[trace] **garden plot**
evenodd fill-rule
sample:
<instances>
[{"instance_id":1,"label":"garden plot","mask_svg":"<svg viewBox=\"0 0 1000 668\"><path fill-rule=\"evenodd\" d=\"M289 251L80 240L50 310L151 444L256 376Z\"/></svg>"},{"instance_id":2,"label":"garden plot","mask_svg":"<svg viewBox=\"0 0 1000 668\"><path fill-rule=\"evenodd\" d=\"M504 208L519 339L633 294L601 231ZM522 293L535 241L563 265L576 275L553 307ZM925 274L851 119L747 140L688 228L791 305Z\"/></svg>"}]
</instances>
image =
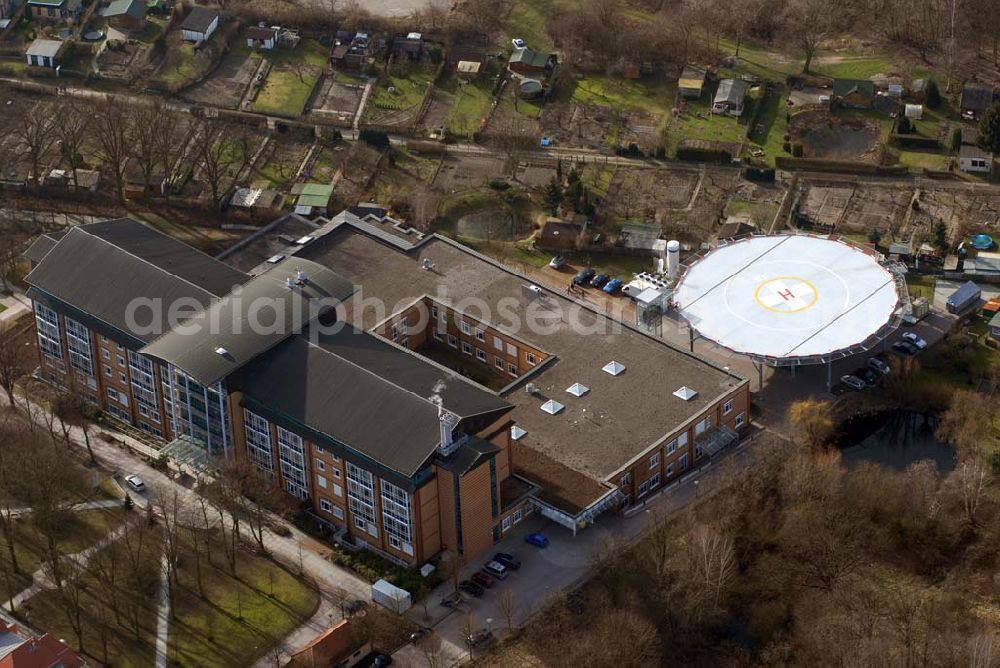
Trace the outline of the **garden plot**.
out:
<instances>
[{"instance_id":1,"label":"garden plot","mask_svg":"<svg viewBox=\"0 0 1000 668\"><path fill-rule=\"evenodd\" d=\"M523 162L518 167L516 180L522 184L532 188L539 188L544 186L551 182L556 175L556 171L552 166L528 162Z\"/></svg>"},{"instance_id":2,"label":"garden plot","mask_svg":"<svg viewBox=\"0 0 1000 668\"><path fill-rule=\"evenodd\" d=\"M259 55L240 50L236 50L226 55L218 67L205 80L186 91L183 97L201 104L236 109L259 67L261 60Z\"/></svg>"},{"instance_id":3,"label":"garden plot","mask_svg":"<svg viewBox=\"0 0 1000 668\"><path fill-rule=\"evenodd\" d=\"M883 127L878 119L857 115L833 115L824 111L809 111L793 115L789 129L794 141L802 144L804 157L811 158L835 160L855 160L874 161L878 156L878 150L882 144Z\"/></svg>"},{"instance_id":4,"label":"garden plot","mask_svg":"<svg viewBox=\"0 0 1000 668\"><path fill-rule=\"evenodd\" d=\"M377 174L381 158L383 154L362 142L356 142L351 147L349 152L344 159L344 164L349 164L350 168L344 171L335 188L334 195L336 202L339 206L355 205L360 200L369 192L374 178Z\"/></svg>"},{"instance_id":5,"label":"garden plot","mask_svg":"<svg viewBox=\"0 0 1000 668\"><path fill-rule=\"evenodd\" d=\"M699 244L709 239L714 235L717 223L721 218L727 203L741 180L737 171L729 170L709 170L699 176L696 187L687 206L676 208L668 207L658 210L656 220L669 237ZM674 175L674 179L681 175Z\"/></svg>"},{"instance_id":6,"label":"garden plot","mask_svg":"<svg viewBox=\"0 0 1000 668\"><path fill-rule=\"evenodd\" d=\"M913 194L913 188L908 186L887 185L883 187L876 187L865 185L859 185L855 187L838 230L845 233L868 235L873 229L885 234L896 230L904 219Z\"/></svg>"},{"instance_id":7,"label":"garden plot","mask_svg":"<svg viewBox=\"0 0 1000 668\"><path fill-rule=\"evenodd\" d=\"M505 170L505 160L499 157L483 156L459 156L447 155L441 160L441 165L433 182L434 187L446 193L454 193L479 187L485 185L495 179L504 179L509 175Z\"/></svg>"},{"instance_id":8,"label":"garden plot","mask_svg":"<svg viewBox=\"0 0 1000 668\"><path fill-rule=\"evenodd\" d=\"M699 173L695 171L665 170L658 169L618 169L614 176L605 197L605 215L610 219L628 220L637 218L648 219L659 219L665 211L679 210L689 206L699 182Z\"/></svg>"},{"instance_id":9,"label":"garden plot","mask_svg":"<svg viewBox=\"0 0 1000 668\"><path fill-rule=\"evenodd\" d=\"M947 225L954 238L982 232L997 235L1000 231L1000 196L990 191L953 189L940 188L921 192L919 207L912 212L910 222L912 228L924 227L928 230L939 223Z\"/></svg>"},{"instance_id":10,"label":"garden plot","mask_svg":"<svg viewBox=\"0 0 1000 668\"><path fill-rule=\"evenodd\" d=\"M296 180L313 143L295 139L291 137L281 137L281 141L270 141L270 154L258 161L256 176L255 187L265 187L283 191L289 190L291 186Z\"/></svg>"},{"instance_id":11,"label":"garden plot","mask_svg":"<svg viewBox=\"0 0 1000 668\"><path fill-rule=\"evenodd\" d=\"M836 226L844 215L854 190L854 186L827 186L811 184L806 184L803 189L799 211L801 215L814 225L830 227Z\"/></svg>"},{"instance_id":12,"label":"garden plot","mask_svg":"<svg viewBox=\"0 0 1000 668\"><path fill-rule=\"evenodd\" d=\"M325 115L334 117L345 122L351 122L354 118L363 95L364 83L355 81L339 81L340 77L331 77L326 78L316 96L316 101L310 110L311 114Z\"/></svg>"}]
</instances>

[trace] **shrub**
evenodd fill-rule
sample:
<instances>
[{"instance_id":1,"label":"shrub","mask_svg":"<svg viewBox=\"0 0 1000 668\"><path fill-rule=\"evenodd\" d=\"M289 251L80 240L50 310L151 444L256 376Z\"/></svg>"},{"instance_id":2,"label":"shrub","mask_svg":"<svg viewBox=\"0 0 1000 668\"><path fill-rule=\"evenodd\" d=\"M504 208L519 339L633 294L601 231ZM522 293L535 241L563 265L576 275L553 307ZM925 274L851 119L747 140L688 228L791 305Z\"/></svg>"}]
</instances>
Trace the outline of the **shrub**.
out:
<instances>
[{"instance_id":1,"label":"shrub","mask_svg":"<svg viewBox=\"0 0 1000 668\"><path fill-rule=\"evenodd\" d=\"M497 191L502 192L509 190L511 186L509 182L502 180L498 179L494 179L489 182L489 188Z\"/></svg>"},{"instance_id":2,"label":"shrub","mask_svg":"<svg viewBox=\"0 0 1000 668\"><path fill-rule=\"evenodd\" d=\"M909 118L905 116L900 117L897 127L897 132L900 134L910 134L913 130L913 126Z\"/></svg>"},{"instance_id":3,"label":"shrub","mask_svg":"<svg viewBox=\"0 0 1000 668\"><path fill-rule=\"evenodd\" d=\"M961 130L956 128L952 131L951 138L950 142L952 151L956 153L960 151L962 143L962 134Z\"/></svg>"},{"instance_id":4,"label":"shrub","mask_svg":"<svg viewBox=\"0 0 1000 668\"><path fill-rule=\"evenodd\" d=\"M937 82L932 79L928 83L926 93L926 103L929 108L936 109L940 107L942 103L942 97Z\"/></svg>"},{"instance_id":5,"label":"shrub","mask_svg":"<svg viewBox=\"0 0 1000 668\"><path fill-rule=\"evenodd\" d=\"M795 157L802 157L804 153L803 145L800 143L795 143L792 147L792 155Z\"/></svg>"},{"instance_id":6,"label":"shrub","mask_svg":"<svg viewBox=\"0 0 1000 668\"><path fill-rule=\"evenodd\" d=\"M791 152L791 144L790 142L786 140L783 144L783 148L784 152L789 153Z\"/></svg>"},{"instance_id":7,"label":"shrub","mask_svg":"<svg viewBox=\"0 0 1000 668\"><path fill-rule=\"evenodd\" d=\"M359 134L359 138L364 142L375 148L383 150L388 149L390 145L390 141L387 133L383 131L367 129L362 129Z\"/></svg>"}]
</instances>

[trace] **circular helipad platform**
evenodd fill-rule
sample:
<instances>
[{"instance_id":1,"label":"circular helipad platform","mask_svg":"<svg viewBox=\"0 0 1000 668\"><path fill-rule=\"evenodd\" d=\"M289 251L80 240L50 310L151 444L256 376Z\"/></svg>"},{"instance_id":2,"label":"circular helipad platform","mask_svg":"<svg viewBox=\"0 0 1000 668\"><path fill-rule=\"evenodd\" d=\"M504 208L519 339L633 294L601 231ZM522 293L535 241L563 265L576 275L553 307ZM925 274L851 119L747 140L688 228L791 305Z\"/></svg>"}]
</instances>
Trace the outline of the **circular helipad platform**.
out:
<instances>
[{"instance_id":1,"label":"circular helipad platform","mask_svg":"<svg viewBox=\"0 0 1000 668\"><path fill-rule=\"evenodd\" d=\"M716 248L690 266L679 281L673 299L683 317L704 337L732 350L777 364L823 362L883 338L894 328L893 316L900 301L895 275L880 264L880 256L846 242L804 235L780 235L748 238Z\"/></svg>"}]
</instances>

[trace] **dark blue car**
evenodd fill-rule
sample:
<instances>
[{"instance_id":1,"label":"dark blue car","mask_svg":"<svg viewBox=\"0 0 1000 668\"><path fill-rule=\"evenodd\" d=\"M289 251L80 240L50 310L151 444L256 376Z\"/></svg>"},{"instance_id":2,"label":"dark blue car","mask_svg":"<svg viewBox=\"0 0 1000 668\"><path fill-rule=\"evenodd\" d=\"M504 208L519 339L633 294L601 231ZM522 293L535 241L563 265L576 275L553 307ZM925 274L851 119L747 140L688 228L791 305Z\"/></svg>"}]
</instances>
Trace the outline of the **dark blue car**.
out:
<instances>
[{"instance_id":1,"label":"dark blue car","mask_svg":"<svg viewBox=\"0 0 1000 668\"><path fill-rule=\"evenodd\" d=\"M602 289L605 293L609 294L613 294L621 287L622 283L621 279L613 278L604 285Z\"/></svg>"},{"instance_id":2,"label":"dark blue car","mask_svg":"<svg viewBox=\"0 0 1000 668\"><path fill-rule=\"evenodd\" d=\"M541 532L535 532L525 536L525 541L534 546L540 548L546 548L549 542L549 540Z\"/></svg>"}]
</instances>

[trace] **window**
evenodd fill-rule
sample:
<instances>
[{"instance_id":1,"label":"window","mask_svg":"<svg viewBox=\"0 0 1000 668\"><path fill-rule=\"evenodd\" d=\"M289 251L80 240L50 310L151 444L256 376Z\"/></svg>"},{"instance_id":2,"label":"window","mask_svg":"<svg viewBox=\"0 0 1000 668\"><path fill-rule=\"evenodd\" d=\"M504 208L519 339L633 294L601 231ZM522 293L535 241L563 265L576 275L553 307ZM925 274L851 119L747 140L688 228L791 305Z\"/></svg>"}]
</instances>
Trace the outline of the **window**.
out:
<instances>
[{"instance_id":1,"label":"window","mask_svg":"<svg viewBox=\"0 0 1000 668\"><path fill-rule=\"evenodd\" d=\"M333 486L333 490L335 495L339 497L343 497L343 489L341 485L335 483Z\"/></svg>"},{"instance_id":2,"label":"window","mask_svg":"<svg viewBox=\"0 0 1000 668\"><path fill-rule=\"evenodd\" d=\"M117 358L117 364L122 367L124 367L126 363L125 364L125 359L123 355L118 355Z\"/></svg>"},{"instance_id":3,"label":"window","mask_svg":"<svg viewBox=\"0 0 1000 668\"><path fill-rule=\"evenodd\" d=\"M678 443L678 439L674 439L668 443L666 447L666 452L668 455L674 453L677 447Z\"/></svg>"},{"instance_id":4,"label":"window","mask_svg":"<svg viewBox=\"0 0 1000 668\"><path fill-rule=\"evenodd\" d=\"M620 487L624 488L629 486L631 482L631 477L630 473L625 473L620 480Z\"/></svg>"},{"instance_id":5,"label":"window","mask_svg":"<svg viewBox=\"0 0 1000 668\"><path fill-rule=\"evenodd\" d=\"M433 338L438 341L442 341L445 339L444 338L441 332L434 328L433 333Z\"/></svg>"},{"instance_id":6,"label":"window","mask_svg":"<svg viewBox=\"0 0 1000 668\"><path fill-rule=\"evenodd\" d=\"M454 348L458 348L457 342L457 338L453 335L449 334L448 337L448 345Z\"/></svg>"},{"instance_id":7,"label":"window","mask_svg":"<svg viewBox=\"0 0 1000 668\"><path fill-rule=\"evenodd\" d=\"M334 462L338 462L340 461L340 457L335 453L331 455Z\"/></svg>"},{"instance_id":8,"label":"window","mask_svg":"<svg viewBox=\"0 0 1000 668\"><path fill-rule=\"evenodd\" d=\"M273 473L273 465L270 423L260 416L244 408L244 418L245 422L247 451L250 459L258 468L270 477Z\"/></svg>"},{"instance_id":9,"label":"window","mask_svg":"<svg viewBox=\"0 0 1000 668\"><path fill-rule=\"evenodd\" d=\"M390 329L390 339L395 342L398 338L398 329L396 325L392 325Z\"/></svg>"},{"instance_id":10,"label":"window","mask_svg":"<svg viewBox=\"0 0 1000 668\"><path fill-rule=\"evenodd\" d=\"M93 376L94 370L93 359L91 349L91 342L90 331L83 325L67 317L65 321L67 338L67 346L69 351L70 365L85 376Z\"/></svg>"},{"instance_id":11,"label":"window","mask_svg":"<svg viewBox=\"0 0 1000 668\"><path fill-rule=\"evenodd\" d=\"M325 462L321 459L316 457L315 461L315 465L318 471L324 471L326 470L326 466Z\"/></svg>"},{"instance_id":12,"label":"window","mask_svg":"<svg viewBox=\"0 0 1000 668\"><path fill-rule=\"evenodd\" d=\"M472 345L466 342L462 342L462 353L471 355L472 353Z\"/></svg>"},{"instance_id":13,"label":"window","mask_svg":"<svg viewBox=\"0 0 1000 668\"><path fill-rule=\"evenodd\" d=\"M403 337L400 343L401 347L408 348L408 344L409 340L408 337Z\"/></svg>"},{"instance_id":14,"label":"window","mask_svg":"<svg viewBox=\"0 0 1000 668\"><path fill-rule=\"evenodd\" d=\"M467 334L471 334L472 330L471 325L468 323L463 321L459 323L462 333Z\"/></svg>"},{"instance_id":15,"label":"window","mask_svg":"<svg viewBox=\"0 0 1000 668\"><path fill-rule=\"evenodd\" d=\"M513 523L516 524L520 522L522 518L522 510L518 510L513 513L512 518Z\"/></svg>"},{"instance_id":16,"label":"window","mask_svg":"<svg viewBox=\"0 0 1000 668\"><path fill-rule=\"evenodd\" d=\"M105 360L110 361L110 351L106 349L102 349L102 356Z\"/></svg>"},{"instance_id":17,"label":"window","mask_svg":"<svg viewBox=\"0 0 1000 668\"><path fill-rule=\"evenodd\" d=\"M319 488L326 489L327 487L327 479L322 475L317 475L317 484Z\"/></svg>"},{"instance_id":18,"label":"window","mask_svg":"<svg viewBox=\"0 0 1000 668\"><path fill-rule=\"evenodd\" d=\"M356 466L352 462L347 462L347 495L349 508L354 518L355 525L360 529L368 530L368 524L375 525L375 496L373 475L368 471Z\"/></svg>"},{"instance_id":19,"label":"window","mask_svg":"<svg viewBox=\"0 0 1000 668\"><path fill-rule=\"evenodd\" d=\"M668 478L672 476L673 472L674 465L675 464L671 463L667 465L666 470L666 477Z\"/></svg>"},{"instance_id":20,"label":"window","mask_svg":"<svg viewBox=\"0 0 1000 668\"><path fill-rule=\"evenodd\" d=\"M332 470L334 478L339 479L341 478L341 473L339 469L337 468L333 468Z\"/></svg>"},{"instance_id":21,"label":"window","mask_svg":"<svg viewBox=\"0 0 1000 668\"><path fill-rule=\"evenodd\" d=\"M511 525L511 519L512 518L508 517L502 520L502 532L506 532L510 529Z\"/></svg>"},{"instance_id":22,"label":"window","mask_svg":"<svg viewBox=\"0 0 1000 668\"><path fill-rule=\"evenodd\" d=\"M487 360L487 354L482 350L477 348L476 351L476 356L478 360L485 363Z\"/></svg>"},{"instance_id":23,"label":"window","mask_svg":"<svg viewBox=\"0 0 1000 668\"><path fill-rule=\"evenodd\" d=\"M655 468L659 466L660 458L659 452L651 456L649 460L649 468L651 469Z\"/></svg>"},{"instance_id":24,"label":"window","mask_svg":"<svg viewBox=\"0 0 1000 668\"><path fill-rule=\"evenodd\" d=\"M511 376L515 376L515 378L518 374L518 369L516 364L511 363L509 364L508 365L508 372Z\"/></svg>"},{"instance_id":25,"label":"window","mask_svg":"<svg viewBox=\"0 0 1000 668\"><path fill-rule=\"evenodd\" d=\"M119 379L120 383L128 385L127 384L128 382L126 374L123 372L119 372Z\"/></svg>"},{"instance_id":26,"label":"window","mask_svg":"<svg viewBox=\"0 0 1000 668\"><path fill-rule=\"evenodd\" d=\"M484 330L477 328L475 334L477 340L485 342L486 339Z\"/></svg>"},{"instance_id":27,"label":"window","mask_svg":"<svg viewBox=\"0 0 1000 668\"><path fill-rule=\"evenodd\" d=\"M518 350L516 346L508 342L506 345L507 354L514 357L518 356Z\"/></svg>"},{"instance_id":28,"label":"window","mask_svg":"<svg viewBox=\"0 0 1000 668\"><path fill-rule=\"evenodd\" d=\"M114 401L118 401L118 393L116 389L108 387L107 390L107 394L108 398Z\"/></svg>"},{"instance_id":29,"label":"window","mask_svg":"<svg viewBox=\"0 0 1000 668\"><path fill-rule=\"evenodd\" d=\"M405 320L399 323L400 331L403 335L408 335L408 325L406 321Z\"/></svg>"},{"instance_id":30,"label":"window","mask_svg":"<svg viewBox=\"0 0 1000 668\"><path fill-rule=\"evenodd\" d=\"M681 456L678 460L678 467L680 471L685 471L688 467L688 456L685 452L685 454Z\"/></svg>"},{"instance_id":31,"label":"window","mask_svg":"<svg viewBox=\"0 0 1000 668\"><path fill-rule=\"evenodd\" d=\"M431 309L431 316L433 320L437 320L438 318L439 312L437 306L432 306Z\"/></svg>"},{"instance_id":32,"label":"window","mask_svg":"<svg viewBox=\"0 0 1000 668\"><path fill-rule=\"evenodd\" d=\"M112 375L112 371L110 367L109 366L105 366L104 368L104 372L107 377L111 377Z\"/></svg>"},{"instance_id":33,"label":"window","mask_svg":"<svg viewBox=\"0 0 1000 668\"><path fill-rule=\"evenodd\" d=\"M154 368L152 360L145 356L129 350L128 353L129 367L131 378L131 394L136 403L145 406L151 416L156 415L158 422L159 405L154 372ZM123 374L122 383L126 382Z\"/></svg>"},{"instance_id":34,"label":"window","mask_svg":"<svg viewBox=\"0 0 1000 668\"><path fill-rule=\"evenodd\" d=\"M303 499L307 498L309 493L306 475L304 447L302 437L289 431L277 426L278 438L280 470L285 483L285 489L291 494Z\"/></svg>"},{"instance_id":35,"label":"window","mask_svg":"<svg viewBox=\"0 0 1000 668\"><path fill-rule=\"evenodd\" d=\"M109 339L106 336L102 335L100 337L101 342L106 344L109 343Z\"/></svg>"},{"instance_id":36,"label":"window","mask_svg":"<svg viewBox=\"0 0 1000 668\"><path fill-rule=\"evenodd\" d=\"M659 486L661 479L660 473L656 473L649 481L649 488L650 490L654 489Z\"/></svg>"},{"instance_id":37,"label":"window","mask_svg":"<svg viewBox=\"0 0 1000 668\"><path fill-rule=\"evenodd\" d=\"M645 495L649 490L649 481L645 481L639 485L637 492L637 497L641 497Z\"/></svg>"},{"instance_id":38,"label":"window","mask_svg":"<svg viewBox=\"0 0 1000 668\"><path fill-rule=\"evenodd\" d=\"M503 371L504 367L504 360L500 357L495 357L495 366L502 371Z\"/></svg>"},{"instance_id":39,"label":"window","mask_svg":"<svg viewBox=\"0 0 1000 668\"><path fill-rule=\"evenodd\" d=\"M319 503L321 510L326 512L332 514L333 510L333 504L326 499L320 499Z\"/></svg>"},{"instance_id":40,"label":"window","mask_svg":"<svg viewBox=\"0 0 1000 668\"><path fill-rule=\"evenodd\" d=\"M745 413L741 413L736 416L735 421L735 427L740 428L744 425L745 421Z\"/></svg>"},{"instance_id":41,"label":"window","mask_svg":"<svg viewBox=\"0 0 1000 668\"><path fill-rule=\"evenodd\" d=\"M501 338L494 336L493 340L494 348L497 350L502 351L504 346L503 347L503 342Z\"/></svg>"},{"instance_id":42,"label":"window","mask_svg":"<svg viewBox=\"0 0 1000 668\"><path fill-rule=\"evenodd\" d=\"M381 480L381 500L383 527L391 542L393 538L399 540L399 545L392 545L398 549L404 549L404 545L408 545L412 542L411 533L410 498L406 491L387 481Z\"/></svg>"},{"instance_id":43,"label":"window","mask_svg":"<svg viewBox=\"0 0 1000 668\"><path fill-rule=\"evenodd\" d=\"M695 429L695 436L699 435L705 432L712 427L712 420L711 416L706 416L703 420L696 424Z\"/></svg>"},{"instance_id":44,"label":"window","mask_svg":"<svg viewBox=\"0 0 1000 668\"><path fill-rule=\"evenodd\" d=\"M733 400L729 399L724 405L723 410L723 415L727 415L732 412L733 408Z\"/></svg>"},{"instance_id":45,"label":"window","mask_svg":"<svg viewBox=\"0 0 1000 668\"><path fill-rule=\"evenodd\" d=\"M529 352L526 355L527 360L528 364L532 365L532 366L536 365L537 362L536 357L533 353Z\"/></svg>"},{"instance_id":46,"label":"window","mask_svg":"<svg viewBox=\"0 0 1000 668\"><path fill-rule=\"evenodd\" d=\"M59 360L63 358L60 329L60 317L56 311L40 303L35 302L36 328L40 348L44 355Z\"/></svg>"},{"instance_id":47,"label":"window","mask_svg":"<svg viewBox=\"0 0 1000 668\"><path fill-rule=\"evenodd\" d=\"M333 515L337 518L343 520L344 518L344 513L343 509L338 506L333 506Z\"/></svg>"}]
</instances>

